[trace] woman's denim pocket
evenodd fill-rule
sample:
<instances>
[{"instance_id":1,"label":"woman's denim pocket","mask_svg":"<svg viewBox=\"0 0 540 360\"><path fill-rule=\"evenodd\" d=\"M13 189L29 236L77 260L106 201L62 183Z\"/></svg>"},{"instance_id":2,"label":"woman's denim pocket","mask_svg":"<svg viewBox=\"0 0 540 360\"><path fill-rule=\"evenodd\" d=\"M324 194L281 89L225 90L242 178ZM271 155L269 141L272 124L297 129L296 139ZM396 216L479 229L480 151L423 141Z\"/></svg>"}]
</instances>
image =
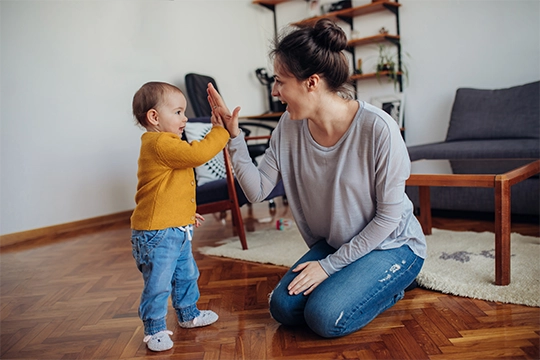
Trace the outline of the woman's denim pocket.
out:
<instances>
[{"instance_id":1,"label":"woman's denim pocket","mask_svg":"<svg viewBox=\"0 0 540 360\"><path fill-rule=\"evenodd\" d=\"M132 230L132 236L131 240L132 246L132 253L138 267L141 271L141 265L146 265L149 261L149 256L153 250L157 247L162 240L165 230L152 230L148 231L136 230Z\"/></svg>"}]
</instances>

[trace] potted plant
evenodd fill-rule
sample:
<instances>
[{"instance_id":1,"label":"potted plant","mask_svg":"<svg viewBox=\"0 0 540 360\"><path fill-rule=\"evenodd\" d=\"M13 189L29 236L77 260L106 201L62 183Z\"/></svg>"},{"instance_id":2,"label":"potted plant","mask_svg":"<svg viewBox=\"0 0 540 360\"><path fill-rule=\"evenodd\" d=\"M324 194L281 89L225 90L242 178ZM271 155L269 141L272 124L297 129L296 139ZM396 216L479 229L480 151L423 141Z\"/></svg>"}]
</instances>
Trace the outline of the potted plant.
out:
<instances>
[{"instance_id":1,"label":"potted plant","mask_svg":"<svg viewBox=\"0 0 540 360\"><path fill-rule=\"evenodd\" d=\"M379 51L376 68L376 76L380 82L381 76L387 76L389 80L394 82L394 88L399 81L399 77L403 76L407 82L408 78L408 71L406 65L402 62L400 67L396 58L397 54L391 52L387 46L383 44L379 44Z\"/></svg>"}]
</instances>

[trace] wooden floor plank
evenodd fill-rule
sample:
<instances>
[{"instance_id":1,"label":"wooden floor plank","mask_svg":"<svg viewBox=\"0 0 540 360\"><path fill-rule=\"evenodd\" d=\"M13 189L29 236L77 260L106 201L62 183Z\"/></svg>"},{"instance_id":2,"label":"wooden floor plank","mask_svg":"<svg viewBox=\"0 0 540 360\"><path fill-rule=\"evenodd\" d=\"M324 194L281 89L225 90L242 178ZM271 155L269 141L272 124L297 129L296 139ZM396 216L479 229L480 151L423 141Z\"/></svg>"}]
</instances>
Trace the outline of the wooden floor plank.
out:
<instances>
[{"instance_id":1,"label":"wooden floor plank","mask_svg":"<svg viewBox=\"0 0 540 360\"><path fill-rule=\"evenodd\" d=\"M402 323L404 323L405 327L411 334L414 339L412 342L417 343L421 347L425 354L432 355L442 353L437 345L431 338L424 328L415 320L406 320Z\"/></svg>"},{"instance_id":2,"label":"wooden floor plank","mask_svg":"<svg viewBox=\"0 0 540 360\"><path fill-rule=\"evenodd\" d=\"M213 246L233 233L230 218L224 224L219 217L210 214L201 228L197 229L193 242L194 254L200 270L199 288L201 293L199 308L215 310L221 318L215 325L198 329L182 329L178 327L171 305L166 325L173 331L174 348L162 354L150 352L142 341L144 335L141 321L137 316L142 280L131 255L129 223L125 222L63 234L56 239L49 237L4 248L0 254L0 359L142 359L309 359L538 359L540 339L540 308L463 298L418 288L406 293L404 298L360 331L338 339L323 339L304 327L294 328L281 326L272 319L268 311L267 297L285 273L287 268L202 255L197 251L198 247ZM251 229L259 230L272 226L272 222L257 222L263 218L291 217L286 206L279 204L276 212L269 212L267 203L241 209ZM434 217L434 226L444 229L482 231L493 227L492 221ZM526 235L538 235L538 223L521 223L517 228Z\"/></svg>"}]
</instances>

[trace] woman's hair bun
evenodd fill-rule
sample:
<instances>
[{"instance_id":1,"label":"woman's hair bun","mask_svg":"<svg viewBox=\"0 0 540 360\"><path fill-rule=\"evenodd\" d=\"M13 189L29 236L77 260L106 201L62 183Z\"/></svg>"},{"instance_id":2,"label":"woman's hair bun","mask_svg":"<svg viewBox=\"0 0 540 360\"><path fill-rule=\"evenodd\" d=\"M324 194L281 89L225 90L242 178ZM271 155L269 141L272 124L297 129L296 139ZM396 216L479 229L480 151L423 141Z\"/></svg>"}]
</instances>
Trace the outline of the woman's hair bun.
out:
<instances>
[{"instance_id":1,"label":"woman's hair bun","mask_svg":"<svg viewBox=\"0 0 540 360\"><path fill-rule=\"evenodd\" d=\"M313 29L312 35L315 42L320 46L335 52L339 52L345 49L347 45L347 38L343 30L330 19L323 18L323 19L317 21Z\"/></svg>"}]
</instances>

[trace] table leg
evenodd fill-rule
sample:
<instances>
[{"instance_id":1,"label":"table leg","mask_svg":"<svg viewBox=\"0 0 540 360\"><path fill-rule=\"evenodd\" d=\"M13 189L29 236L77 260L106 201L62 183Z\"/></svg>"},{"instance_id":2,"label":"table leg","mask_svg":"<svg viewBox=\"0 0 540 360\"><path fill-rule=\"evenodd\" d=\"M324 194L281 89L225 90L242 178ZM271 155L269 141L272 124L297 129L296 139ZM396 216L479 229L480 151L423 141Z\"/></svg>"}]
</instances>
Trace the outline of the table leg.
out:
<instances>
[{"instance_id":1,"label":"table leg","mask_svg":"<svg viewBox=\"0 0 540 360\"><path fill-rule=\"evenodd\" d=\"M423 231L425 235L432 235L432 218L431 214L430 193L430 186L419 186L420 215L420 221Z\"/></svg>"},{"instance_id":2,"label":"table leg","mask_svg":"<svg viewBox=\"0 0 540 360\"><path fill-rule=\"evenodd\" d=\"M504 176L497 176L495 182L495 281L496 285L508 285L510 282L510 268L511 246L510 238L511 226L511 194L509 182Z\"/></svg>"}]
</instances>

